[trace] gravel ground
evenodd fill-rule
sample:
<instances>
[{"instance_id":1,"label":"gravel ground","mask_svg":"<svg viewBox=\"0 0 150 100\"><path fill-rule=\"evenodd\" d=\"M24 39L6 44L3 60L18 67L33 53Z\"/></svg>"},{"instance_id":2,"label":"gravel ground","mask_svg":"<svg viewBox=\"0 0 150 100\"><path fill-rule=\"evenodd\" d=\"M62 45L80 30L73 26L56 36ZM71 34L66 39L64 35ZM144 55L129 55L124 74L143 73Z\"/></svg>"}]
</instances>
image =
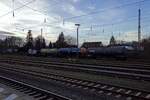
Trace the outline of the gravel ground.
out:
<instances>
[{"instance_id":1,"label":"gravel ground","mask_svg":"<svg viewBox=\"0 0 150 100\"><path fill-rule=\"evenodd\" d=\"M75 88L69 87L59 83L59 82L44 80L38 79L40 78L35 78L23 75L19 75L19 76L11 72L5 72L4 70L0 70L1 74L0 72L0 75L4 75L3 76L15 79L19 81L25 82L29 84L31 84L38 87L45 89L58 94L71 98L74 100L124 100L122 99L117 99L110 96L108 97L107 95L107 97L104 95L100 95L99 93L99 95L92 93L94 92L87 91L83 91L83 90L79 88Z\"/></svg>"},{"instance_id":2,"label":"gravel ground","mask_svg":"<svg viewBox=\"0 0 150 100\"><path fill-rule=\"evenodd\" d=\"M15 90L10 87L0 83L0 100L5 100L11 97L11 98L14 97L14 99L12 100L35 100L33 98L27 95L25 95L25 94ZM13 99L8 99L11 100Z\"/></svg>"}]
</instances>

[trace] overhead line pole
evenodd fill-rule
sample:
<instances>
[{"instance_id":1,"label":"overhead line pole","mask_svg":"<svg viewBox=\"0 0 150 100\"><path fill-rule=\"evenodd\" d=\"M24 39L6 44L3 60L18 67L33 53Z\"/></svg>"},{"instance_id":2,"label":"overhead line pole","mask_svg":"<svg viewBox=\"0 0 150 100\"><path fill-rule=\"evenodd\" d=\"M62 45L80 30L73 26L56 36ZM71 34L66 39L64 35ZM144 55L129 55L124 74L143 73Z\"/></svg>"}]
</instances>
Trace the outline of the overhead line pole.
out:
<instances>
[{"instance_id":1,"label":"overhead line pole","mask_svg":"<svg viewBox=\"0 0 150 100\"><path fill-rule=\"evenodd\" d=\"M138 41L140 44L141 38L141 9L139 9L138 12Z\"/></svg>"}]
</instances>

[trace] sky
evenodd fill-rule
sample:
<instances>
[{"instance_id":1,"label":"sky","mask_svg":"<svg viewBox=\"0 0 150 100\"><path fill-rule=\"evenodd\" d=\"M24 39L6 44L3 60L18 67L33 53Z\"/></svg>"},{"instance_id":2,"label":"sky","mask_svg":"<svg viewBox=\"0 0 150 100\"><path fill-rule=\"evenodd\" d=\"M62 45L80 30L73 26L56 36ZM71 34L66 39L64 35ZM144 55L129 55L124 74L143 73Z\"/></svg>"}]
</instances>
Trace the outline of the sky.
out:
<instances>
[{"instance_id":1,"label":"sky","mask_svg":"<svg viewBox=\"0 0 150 100\"><path fill-rule=\"evenodd\" d=\"M97 41L101 41L105 44L108 44L111 36L113 35L117 40L132 41L137 41L138 13L138 9L141 8L141 22L142 38L150 36L150 30L149 32L150 26L150 0L0 0L0 38L7 36L18 36L24 38L26 37L28 30L32 30L33 38L40 34L42 27L43 31L43 36L49 41L55 42L60 32L64 32L64 35L68 35L72 36L76 38L76 28L78 28L74 25L78 23L82 26L79 27L79 40L80 44L86 41L94 42ZM11 32L8 34L4 33L6 32ZM12 15L14 11L14 16Z\"/></svg>"}]
</instances>

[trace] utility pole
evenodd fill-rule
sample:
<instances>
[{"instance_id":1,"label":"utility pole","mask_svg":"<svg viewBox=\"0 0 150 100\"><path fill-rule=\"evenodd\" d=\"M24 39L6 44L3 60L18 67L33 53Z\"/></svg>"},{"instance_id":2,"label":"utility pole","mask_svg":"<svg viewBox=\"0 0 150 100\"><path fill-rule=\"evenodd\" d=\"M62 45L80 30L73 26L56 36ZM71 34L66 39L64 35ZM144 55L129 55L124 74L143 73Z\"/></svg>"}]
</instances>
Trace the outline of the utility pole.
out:
<instances>
[{"instance_id":1,"label":"utility pole","mask_svg":"<svg viewBox=\"0 0 150 100\"><path fill-rule=\"evenodd\" d=\"M138 41L140 44L141 38L141 9L139 9L138 12Z\"/></svg>"},{"instance_id":2,"label":"utility pole","mask_svg":"<svg viewBox=\"0 0 150 100\"><path fill-rule=\"evenodd\" d=\"M76 27L77 25L77 49L79 46L79 41L78 37L80 24L75 24Z\"/></svg>"}]
</instances>

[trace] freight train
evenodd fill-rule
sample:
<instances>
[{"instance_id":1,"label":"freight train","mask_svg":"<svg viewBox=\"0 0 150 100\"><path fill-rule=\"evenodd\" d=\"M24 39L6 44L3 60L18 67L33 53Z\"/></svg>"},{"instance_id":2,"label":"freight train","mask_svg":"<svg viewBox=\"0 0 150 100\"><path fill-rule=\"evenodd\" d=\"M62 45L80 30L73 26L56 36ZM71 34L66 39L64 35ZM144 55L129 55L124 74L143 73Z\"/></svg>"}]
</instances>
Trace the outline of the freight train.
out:
<instances>
[{"instance_id":1,"label":"freight train","mask_svg":"<svg viewBox=\"0 0 150 100\"><path fill-rule=\"evenodd\" d=\"M33 49L29 49L28 54L29 55L34 55L45 56L49 56L66 57L80 57L84 58L84 57L88 58L92 58L107 57L121 58L134 57L138 55L142 50L142 48L136 47L129 45L120 45L116 46L110 46L94 48L61 48L57 49L55 48L51 49L47 48L44 48L38 51L37 51Z\"/></svg>"},{"instance_id":2,"label":"freight train","mask_svg":"<svg viewBox=\"0 0 150 100\"><path fill-rule=\"evenodd\" d=\"M83 48L85 47L77 48L74 47L70 48L58 48L60 49L54 48L43 48L39 50L34 49L30 49L26 52L22 51L22 53L18 52L21 50L17 49L1 49L0 52L2 54L14 53L17 54L15 53L26 54L32 56L43 56L60 57L72 57L89 58L100 58L105 57L109 58L107 57L116 58L123 58L138 57L144 49L140 46L130 45L116 45L114 46L108 46L93 48Z\"/></svg>"}]
</instances>

